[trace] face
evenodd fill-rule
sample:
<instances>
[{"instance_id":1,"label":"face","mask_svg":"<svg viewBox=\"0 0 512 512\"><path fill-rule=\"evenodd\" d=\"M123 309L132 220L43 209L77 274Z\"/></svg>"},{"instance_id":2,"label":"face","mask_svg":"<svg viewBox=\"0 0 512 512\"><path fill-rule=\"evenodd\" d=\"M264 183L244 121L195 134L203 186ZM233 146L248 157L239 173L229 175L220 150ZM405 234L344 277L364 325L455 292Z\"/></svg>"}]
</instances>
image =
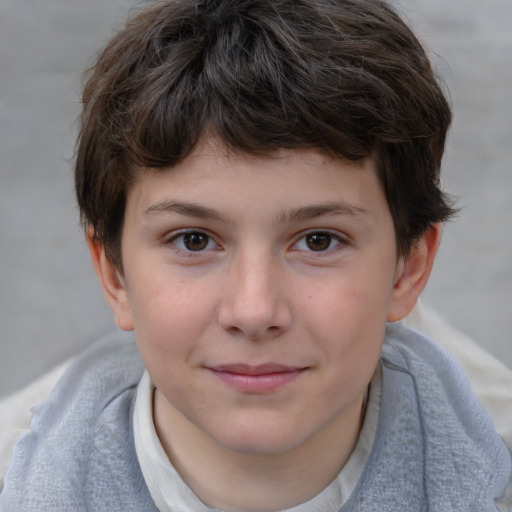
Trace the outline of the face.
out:
<instances>
[{"instance_id":1,"label":"face","mask_svg":"<svg viewBox=\"0 0 512 512\"><path fill-rule=\"evenodd\" d=\"M292 449L361 413L361 403L379 358L386 321L399 303L397 288L403 266L397 255L392 218L371 160L355 164L327 157L314 151L281 151L268 158L229 153L212 142L204 144L176 168L143 174L129 191L122 240L123 272L111 301L119 327L135 330L140 352L159 396L157 413L160 418L177 418L224 449L241 453L273 454Z\"/></svg>"}]
</instances>

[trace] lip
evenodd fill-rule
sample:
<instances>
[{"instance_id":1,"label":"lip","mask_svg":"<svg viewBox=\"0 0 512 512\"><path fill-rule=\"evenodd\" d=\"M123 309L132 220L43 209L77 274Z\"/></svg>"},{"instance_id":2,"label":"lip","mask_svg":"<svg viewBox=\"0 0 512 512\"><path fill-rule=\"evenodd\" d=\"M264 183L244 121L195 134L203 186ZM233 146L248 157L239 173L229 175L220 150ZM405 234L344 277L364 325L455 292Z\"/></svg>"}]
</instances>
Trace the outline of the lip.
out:
<instances>
[{"instance_id":1,"label":"lip","mask_svg":"<svg viewBox=\"0 0 512 512\"><path fill-rule=\"evenodd\" d=\"M255 366L236 363L238 364L228 364L208 368L219 380L231 387L241 392L255 394L265 394L274 392L290 383L299 377L307 368L296 367L273 363L269 363Z\"/></svg>"}]
</instances>

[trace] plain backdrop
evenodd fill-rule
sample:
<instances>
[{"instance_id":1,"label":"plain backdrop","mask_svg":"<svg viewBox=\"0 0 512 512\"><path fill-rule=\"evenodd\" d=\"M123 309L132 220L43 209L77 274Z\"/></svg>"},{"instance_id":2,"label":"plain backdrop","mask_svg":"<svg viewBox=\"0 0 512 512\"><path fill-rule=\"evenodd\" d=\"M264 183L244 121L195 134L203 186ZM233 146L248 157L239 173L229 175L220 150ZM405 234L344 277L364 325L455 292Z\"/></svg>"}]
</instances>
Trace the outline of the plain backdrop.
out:
<instances>
[{"instance_id":1,"label":"plain backdrop","mask_svg":"<svg viewBox=\"0 0 512 512\"><path fill-rule=\"evenodd\" d=\"M94 55L125 17L134 0L0 0L0 397L10 393L77 352L99 336L116 328L94 277L78 220L73 192L72 159L82 71L91 63ZM451 92L455 119L444 164L444 181L448 190L456 195L462 211L457 220L447 225L441 250L424 300L462 331L468 334L512 368L512 0L403 0L402 9L432 54L436 68Z\"/></svg>"}]
</instances>

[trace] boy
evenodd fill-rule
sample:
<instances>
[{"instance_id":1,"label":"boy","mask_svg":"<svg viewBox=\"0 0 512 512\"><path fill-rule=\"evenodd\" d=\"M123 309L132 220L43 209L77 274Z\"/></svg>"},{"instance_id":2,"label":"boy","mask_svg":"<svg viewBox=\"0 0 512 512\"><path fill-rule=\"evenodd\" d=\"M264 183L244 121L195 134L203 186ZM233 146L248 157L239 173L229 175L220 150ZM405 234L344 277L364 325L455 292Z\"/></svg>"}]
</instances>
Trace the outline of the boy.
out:
<instances>
[{"instance_id":1,"label":"boy","mask_svg":"<svg viewBox=\"0 0 512 512\"><path fill-rule=\"evenodd\" d=\"M30 433L19 442L0 500L1 510L301 511L496 510L510 474L510 457L455 364L428 340L395 323L410 313L427 281L440 239L440 224L454 212L439 186L439 169L451 112L418 41L386 2L358 0L217 0L176 0L152 4L134 17L103 51L86 84L75 171L77 194L94 266L120 329L134 331L140 360L133 343L111 339L92 348L77 361L36 416Z\"/></svg>"}]
</instances>

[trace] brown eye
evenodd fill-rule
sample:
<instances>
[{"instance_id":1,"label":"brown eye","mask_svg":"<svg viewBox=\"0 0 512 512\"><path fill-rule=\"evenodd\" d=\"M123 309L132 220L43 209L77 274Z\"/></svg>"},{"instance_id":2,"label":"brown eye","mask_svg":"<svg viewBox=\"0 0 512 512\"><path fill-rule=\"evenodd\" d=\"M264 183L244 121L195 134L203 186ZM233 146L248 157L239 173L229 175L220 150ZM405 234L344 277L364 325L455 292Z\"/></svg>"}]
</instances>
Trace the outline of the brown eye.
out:
<instances>
[{"instance_id":1,"label":"brown eye","mask_svg":"<svg viewBox=\"0 0 512 512\"><path fill-rule=\"evenodd\" d=\"M326 231L311 231L303 235L291 248L295 251L300 251L312 253L322 253L331 254L346 245L345 239L340 235Z\"/></svg>"},{"instance_id":2,"label":"brown eye","mask_svg":"<svg viewBox=\"0 0 512 512\"><path fill-rule=\"evenodd\" d=\"M305 236L305 242L308 248L313 251L324 251L330 248L332 242L333 236L328 233L313 233Z\"/></svg>"},{"instance_id":3,"label":"brown eye","mask_svg":"<svg viewBox=\"0 0 512 512\"><path fill-rule=\"evenodd\" d=\"M186 249L190 251L201 251L207 248L209 243L210 239L206 234L199 232L193 232L182 235L183 244Z\"/></svg>"},{"instance_id":4,"label":"brown eye","mask_svg":"<svg viewBox=\"0 0 512 512\"><path fill-rule=\"evenodd\" d=\"M211 252L220 250L221 248L211 236L204 231L187 230L175 234L165 242L175 249L179 255L190 257L194 256L200 256Z\"/></svg>"}]
</instances>

